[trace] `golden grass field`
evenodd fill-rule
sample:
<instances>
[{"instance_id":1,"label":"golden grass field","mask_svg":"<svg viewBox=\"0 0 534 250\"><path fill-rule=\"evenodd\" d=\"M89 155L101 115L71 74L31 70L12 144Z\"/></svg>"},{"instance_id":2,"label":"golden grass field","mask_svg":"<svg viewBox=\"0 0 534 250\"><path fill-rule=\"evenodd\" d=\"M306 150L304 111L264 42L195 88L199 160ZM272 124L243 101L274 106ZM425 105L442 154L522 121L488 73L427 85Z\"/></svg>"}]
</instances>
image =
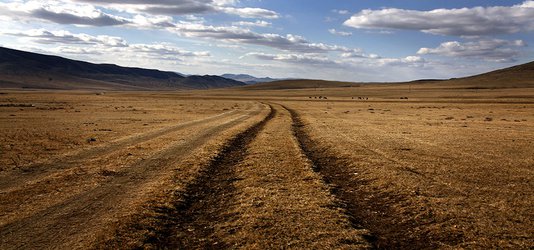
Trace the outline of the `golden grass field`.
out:
<instances>
[{"instance_id":1,"label":"golden grass field","mask_svg":"<svg viewBox=\"0 0 534 250\"><path fill-rule=\"evenodd\" d=\"M319 87L287 89L245 88L199 91L135 92L43 91L0 91L0 249L85 248L107 249L154 248L242 248L246 249L285 248L323 249L388 248L492 248L533 249L534 242L534 88L477 88L414 83L410 84L383 84L328 88Z\"/></svg>"}]
</instances>

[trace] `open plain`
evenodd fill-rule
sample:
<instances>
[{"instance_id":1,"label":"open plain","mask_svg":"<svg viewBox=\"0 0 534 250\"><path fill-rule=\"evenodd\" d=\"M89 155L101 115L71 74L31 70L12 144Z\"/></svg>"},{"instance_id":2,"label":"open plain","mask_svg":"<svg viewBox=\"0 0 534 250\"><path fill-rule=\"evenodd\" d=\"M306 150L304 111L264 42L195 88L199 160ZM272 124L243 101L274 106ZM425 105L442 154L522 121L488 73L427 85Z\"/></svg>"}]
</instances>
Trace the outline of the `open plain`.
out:
<instances>
[{"instance_id":1,"label":"open plain","mask_svg":"<svg viewBox=\"0 0 534 250\"><path fill-rule=\"evenodd\" d=\"M148 92L2 91L0 101L0 249L85 248L232 248L261 249L270 248L343 249L366 248L500 248L531 249L534 245L534 88L477 88L414 83L359 85L332 88L272 89L237 88L224 90Z\"/></svg>"}]
</instances>

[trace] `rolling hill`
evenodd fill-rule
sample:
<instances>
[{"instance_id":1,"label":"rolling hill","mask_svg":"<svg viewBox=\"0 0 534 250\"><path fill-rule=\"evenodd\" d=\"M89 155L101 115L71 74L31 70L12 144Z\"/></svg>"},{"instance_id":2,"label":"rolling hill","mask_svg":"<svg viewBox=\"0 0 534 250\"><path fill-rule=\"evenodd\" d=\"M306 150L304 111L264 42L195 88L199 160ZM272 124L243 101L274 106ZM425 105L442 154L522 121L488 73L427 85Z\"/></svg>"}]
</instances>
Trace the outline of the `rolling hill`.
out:
<instances>
[{"instance_id":1,"label":"rolling hill","mask_svg":"<svg viewBox=\"0 0 534 250\"><path fill-rule=\"evenodd\" d=\"M241 87L242 89L251 90L270 90L293 89L321 88L349 87L359 87L360 85L359 83L343 82L332 81L318 80L296 79L292 80L284 80L262 83Z\"/></svg>"},{"instance_id":2,"label":"rolling hill","mask_svg":"<svg viewBox=\"0 0 534 250\"><path fill-rule=\"evenodd\" d=\"M534 87L534 62L530 62L528 63L494 71L478 75L462 78L452 79L439 83L452 86L470 88L482 88L480 89L489 88L530 88Z\"/></svg>"},{"instance_id":3,"label":"rolling hill","mask_svg":"<svg viewBox=\"0 0 534 250\"><path fill-rule=\"evenodd\" d=\"M483 89L521 88L534 88L534 62L528 63L477 75L461 78L455 78L446 80L430 79L425 79L408 82L388 83L373 83L375 84L397 86L395 85L411 83L410 84L426 85L427 87L438 88ZM262 83L240 87L242 90L272 90L295 89L324 88L353 87L358 87L368 85L365 83L356 83L320 80L311 80L301 79L299 80L284 80Z\"/></svg>"},{"instance_id":4,"label":"rolling hill","mask_svg":"<svg viewBox=\"0 0 534 250\"><path fill-rule=\"evenodd\" d=\"M239 81L249 84L254 84L266 82L270 82L277 81L277 79L275 79L268 77L260 78L256 77L246 74L224 74L220 76L222 77Z\"/></svg>"},{"instance_id":5,"label":"rolling hill","mask_svg":"<svg viewBox=\"0 0 534 250\"><path fill-rule=\"evenodd\" d=\"M123 67L112 64L96 64L53 56L21 51L0 47L0 88L60 89L91 89L114 90L155 90L178 89L201 89L231 87L246 85L242 82L217 76L191 76L185 77L173 72L169 72L150 69Z\"/></svg>"}]
</instances>

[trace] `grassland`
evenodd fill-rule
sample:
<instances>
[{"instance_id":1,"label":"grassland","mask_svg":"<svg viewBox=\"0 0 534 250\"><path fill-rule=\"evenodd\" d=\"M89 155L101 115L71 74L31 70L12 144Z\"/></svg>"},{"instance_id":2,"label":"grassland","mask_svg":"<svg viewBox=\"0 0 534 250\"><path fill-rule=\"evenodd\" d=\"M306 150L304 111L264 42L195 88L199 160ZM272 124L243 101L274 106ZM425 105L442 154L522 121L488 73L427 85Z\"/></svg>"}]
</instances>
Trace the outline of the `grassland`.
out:
<instances>
[{"instance_id":1,"label":"grassland","mask_svg":"<svg viewBox=\"0 0 534 250\"><path fill-rule=\"evenodd\" d=\"M511 88L475 88L465 85L444 86L439 84L414 83L401 85L385 84L330 88L271 89L267 88L176 92L29 92L4 91L0 96L1 155L0 159L0 249L37 248L310 248L503 248L526 249L534 247L534 90L526 86Z\"/></svg>"}]
</instances>

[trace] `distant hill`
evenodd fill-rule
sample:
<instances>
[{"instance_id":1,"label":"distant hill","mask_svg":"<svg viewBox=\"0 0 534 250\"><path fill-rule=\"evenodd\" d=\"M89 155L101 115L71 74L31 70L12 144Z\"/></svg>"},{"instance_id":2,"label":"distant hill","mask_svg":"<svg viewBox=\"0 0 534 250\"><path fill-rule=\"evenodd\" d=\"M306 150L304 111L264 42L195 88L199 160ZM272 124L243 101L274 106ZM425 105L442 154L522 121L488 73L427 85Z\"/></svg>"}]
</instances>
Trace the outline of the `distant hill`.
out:
<instances>
[{"instance_id":1,"label":"distant hill","mask_svg":"<svg viewBox=\"0 0 534 250\"><path fill-rule=\"evenodd\" d=\"M185 77L176 73L149 69L126 67L110 64L96 64L53 56L21 51L0 47L0 88L24 88L47 89L91 89L114 90L152 90L175 89L202 89L241 86L246 85L242 82L217 76L189 76Z\"/></svg>"},{"instance_id":2,"label":"distant hill","mask_svg":"<svg viewBox=\"0 0 534 250\"><path fill-rule=\"evenodd\" d=\"M413 82L428 84L433 84L437 86L460 88L480 89L505 88L530 88L534 87L534 62L530 62L528 63L494 71L472 76L460 78L455 78L447 80L423 80L415 81Z\"/></svg>"},{"instance_id":3,"label":"distant hill","mask_svg":"<svg viewBox=\"0 0 534 250\"><path fill-rule=\"evenodd\" d=\"M260 83L252 85L245 86L240 88L248 90L269 90L292 89L320 88L348 87L358 87L361 85L357 83L332 81L318 80L296 79L292 80L284 80L276 81L265 83Z\"/></svg>"},{"instance_id":4,"label":"distant hill","mask_svg":"<svg viewBox=\"0 0 534 250\"><path fill-rule=\"evenodd\" d=\"M486 73L461 79L453 80L461 83L464 82L475 84L481 87L494 87L498 88L507 87L513 87L517 88L522 87L534 87L534 62L528 63Z\"/></svg>"},{"instance_id":5,"label":"distant hill","mask_svg":"<svg viewBox=\"0 0 534 250\"><path fill-rule=\"evenodd\" d=\"M200 76L196 75L192 75L184 78L181 83L187 86L195 86L196 89L222 88L240 86L245 86L246 84L240 81L235 80L222 77L213 75L208 75Z\"/></svg>"},{"instance_id":6,"label":"distant hill","mask_svg":"<svg viewBox=\"0 0 534 250\"><path fill-rule=\"evenodd\" d=\"M428 87L447 88L483 89L516 88L534 88L534 62L528 63L494 71L477 75L461 78L455 78L446 80L434 79L424 79L408 82L414 84L428 85ZM245 86L240 89L251 90L271 90L294 89L319 88L350 87L356 87L361 86L365 83L356 83L318 80L282 80ZM399 82L397 83L379 83L389 85L406 84L406 82Z\"/></svg>"},{"instance_id":7,"label":"distant hill","mask_svg":"<svg viewBox=\"0 0 534 250\"><path fill-rule=\"evenodd\" d=\"M247 84L253 84L267 82L277 81L279 79L274 79L269 77L259 78L250 75L244 74L224 74L220 76L222 77L239 81L243 82Z\"/></svg>"}]
</instances>

